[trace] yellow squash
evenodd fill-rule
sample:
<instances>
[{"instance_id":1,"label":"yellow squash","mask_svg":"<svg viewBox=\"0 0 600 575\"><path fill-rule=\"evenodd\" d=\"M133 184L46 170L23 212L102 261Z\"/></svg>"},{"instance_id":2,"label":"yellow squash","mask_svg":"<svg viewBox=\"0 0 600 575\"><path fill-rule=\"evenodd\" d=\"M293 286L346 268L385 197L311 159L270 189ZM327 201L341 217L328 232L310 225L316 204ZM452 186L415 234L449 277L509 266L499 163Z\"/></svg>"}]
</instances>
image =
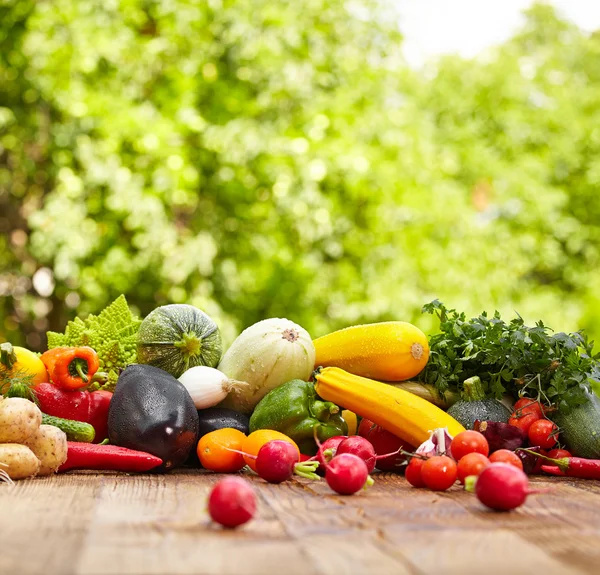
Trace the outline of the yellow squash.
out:
<instances>
[{"instance_id":1,"label":"yellow squash","mask_svg":"<svg viewBox=\"0 0 600 575\"><path fill-rule=\"evenodd\" d=\"M412 378L422 371L429 359L429 346L425 334L415 326L406 322L394 321L354 326L334 332L313 341L316 352L315 367L338 367L356 375L384 381L402 381Z\"/></svg>"},{"instance_id":2,"label":"yellow squash","mask_svg":"<svg viewBox=\"0 0 600 575\"><path fill-rule=\"evenodd\" d=\"M437 428L447 428L452 437L465 430L461 424L441 409L424 399L394 386L354 375L335 367L323 368L316 376L315 388L318 395L325 400L333 402L374 422L413 446L418 446L429 438L431 431Z\"/></svg>"}]
</instances>

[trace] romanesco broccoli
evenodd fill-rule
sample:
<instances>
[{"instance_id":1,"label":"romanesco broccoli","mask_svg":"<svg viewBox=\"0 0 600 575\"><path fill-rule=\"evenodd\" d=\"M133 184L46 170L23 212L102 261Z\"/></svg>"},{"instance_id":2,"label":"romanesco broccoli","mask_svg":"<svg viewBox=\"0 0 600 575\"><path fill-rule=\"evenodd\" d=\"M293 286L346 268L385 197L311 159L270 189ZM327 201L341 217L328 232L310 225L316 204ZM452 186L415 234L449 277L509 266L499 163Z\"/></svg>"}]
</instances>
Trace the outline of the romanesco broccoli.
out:
<instances>
[{"instance_id":1,"label":"romanesco broccoli","mask_svg":"<svg viewBox=\"0 0 600 575\"><path fill-rule=\"evenodd\" d=\"M79 346L84 345L92 347L97 352L100 362L100 370L108 373L108 381L103 384L94 383L89 390L100 388L113 391L121 371L128 365L137 361L137 333L142 320L133 316L128 306L125 296L121 295L98 315L89 315L84 321L78 317L68 323L64 334L53 332L47 332L48 344L48 349L61 346Z\"/></svg>"}]
</instances>

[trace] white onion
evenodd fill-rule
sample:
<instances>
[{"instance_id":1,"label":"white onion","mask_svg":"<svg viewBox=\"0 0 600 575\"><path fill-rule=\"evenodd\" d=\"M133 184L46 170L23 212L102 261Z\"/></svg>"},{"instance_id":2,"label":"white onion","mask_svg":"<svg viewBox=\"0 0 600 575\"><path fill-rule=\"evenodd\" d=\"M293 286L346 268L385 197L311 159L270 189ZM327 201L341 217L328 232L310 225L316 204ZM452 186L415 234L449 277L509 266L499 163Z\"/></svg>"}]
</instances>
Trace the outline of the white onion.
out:
<instances>
[{"instance_id":1,"label":"white onion","mask_svg":"<svg viewBox=\"0 0 600 575\"><path fill-rule=\"evenodd\" d=\"M178 380L180 381L189 393L197 409L203 409L214 406L223 401L231 391L235 391L244 386L248 385L247 383L230 379L223 373L217 369L205 366L196 366L189 369L180 376Z\"/></svg>"}]
</instances>

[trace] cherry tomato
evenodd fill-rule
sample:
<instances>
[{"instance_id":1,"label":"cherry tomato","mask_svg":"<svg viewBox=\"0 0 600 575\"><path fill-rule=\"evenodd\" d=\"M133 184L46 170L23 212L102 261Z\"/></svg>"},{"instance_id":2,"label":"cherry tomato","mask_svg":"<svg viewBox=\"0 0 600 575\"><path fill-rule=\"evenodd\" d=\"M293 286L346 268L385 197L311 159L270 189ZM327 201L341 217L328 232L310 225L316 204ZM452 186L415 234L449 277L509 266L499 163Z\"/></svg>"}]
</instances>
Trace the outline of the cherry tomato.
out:
<instances>
[{"instance_id":1,"label":"cherry tomato","mask_svg":"<svg viewBox=\"0 0 600 575\"><path fill-rule=\"evenodd\" d=\"M530 398L525 397L520 399L514 404L513 409L513 414L520 416L526 414L537 414L539 418L543 417L544 413L544 409L541 404L537 401Z\"/></svg>"},{"instance_id":2,"label":"cherry tomato","mask_svg":"<svg viewBox=\"0 0 600 575\"><path fill-rule=\"evenodd\" d=\"M450 488L456 482L457 476L457 464L453 459L447 456L433 456L424 462L421 469L421 477L427 488L436 491L444 491Z\"/></svg>"},{"instance_id":3,"label":"cherry tomato","mask_svg":"<svg viewBox=\"0 0 600 575\"><path fill-rule=\"evenodd\" d=\"M572 454L568 451L564 449L555 448L548 452L548 457L555 459L566 458L572 457Z\"/></svg>"},{"instance_id":4,"label":"cherry tomato","mask_svg":"<svg viewBox=\"0 0 600 575\"><path fill-rule=\"evenodd\" d=\"M507 449L500 449L491 454L488 460L493 463L500 462L510 464L523 470L523 465L521 460L519 456L514 452Z\"/></svg>"},{"instance_id":5,"label":"cherry tomato","mask_svg":"<svg viewBox=\"0 0 600 575\"><path fill-rule=\"evenodd\" d=\"M462 432L455 436L451 443L450 447L453 458L458 461L467 454L475 452L480 453L486 457L489 453L489 445L486 438L479 432L471 430L467 430Z\"/></svg>"},{"instance_id":6,"label":"cherry tomato","mask_svg":"<svg viewBox=\"0 0 600 575\"><path fill-rule=\"evenodd\" d=\"M538 446L544 449L549 449L554 447L557 443L558 429L554 423L546 419L540 419L540 420L533 422L528 431L528 435L529 441L532 446Z\"/></svg>"},{"instance_id":7,"label":"cherry tomato","mask_svg":"<svg viewBox=\"0 0 600 575\"><path fill-rule=\"evenodd\" d=\"M484 455L476 452L472 452L462 457L458 463L457 468L457 477L461 484L464 484L465 478L469 476L478 476L481 472L491 461Z\"/></svg>"},{"instance_id":8,"label":"cherry tomato","mask_svg":"<svg viewBox=\"0 0 600 575\"><path fill-rule=\"evenodd\" d=\"M425 460L418 457L413 457L406 468L405 473L405 477L408 482L414 487L419 488L425 487L425 484L421 476L421 470Z\"/></svg>"},{"instance_id":9,"label":"cherry tomato","mask_svg":"<svg viewBox=\"0 0 600 575\"><path fill-rule=\"evenodd\" d=\"M375 424L369 420L363 419L358 429L358 435L366 439L372 444L377 456L383 455L396 452L400 448L409 452L413 452L414 448L404 442L394 434ZM402 453L397 453L388 457L383 457L376 461L376 468L383 471L400 471L406 458Z\"/></svg>"},{"instance_id":10,"label":"cherry tomato","mask_svg":"<svg viewBox=\"0 0 600 575\"><path fill-rule=\"evenodd\" d=\"M518 428L527 433L532 424L543 417L543 408L539 402L530 398L522 398L516 402L513 408L513 412L508 422L509 424Z\"/></svg>"},{"instance_id":11,"label":"cherry tomato","mask_svg":"<svg viewBox=\"0 0 600 575\"><path fill-rule=\"evenodd\" d=\"M528 413L518 416L514 414L509 418L508 423L512 426L516 427L520 429L526 434L532 424L540 419L539 415L532 413Z\"/></svg>"}]
</instances>

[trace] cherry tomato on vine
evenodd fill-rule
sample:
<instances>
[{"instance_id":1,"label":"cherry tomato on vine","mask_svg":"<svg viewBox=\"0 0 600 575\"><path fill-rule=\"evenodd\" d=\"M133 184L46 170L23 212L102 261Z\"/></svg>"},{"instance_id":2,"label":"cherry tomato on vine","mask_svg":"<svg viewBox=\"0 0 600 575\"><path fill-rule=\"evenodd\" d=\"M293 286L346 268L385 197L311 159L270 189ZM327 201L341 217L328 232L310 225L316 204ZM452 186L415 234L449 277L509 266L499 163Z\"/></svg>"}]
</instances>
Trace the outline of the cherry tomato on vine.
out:
<instances>
[{"instance_id":1,"label":"cherry tomato on vine","mask_svg":"<svg viewBox=\"0 0 600 575\"><path fill-rule=\"evenodd\" d=\"M491 461L484 455L476 452L472 452L461 458L457 465L457 477L461 484L464 484L466 476L478 476L481 472Z\"/></svg>"},{"instance_id":2,"label":"cherry tomato on vine","mask_svg":"<svg viewBox=\"0 0 600 575\"><path fill-rule=\"evenodd\" d=\"M456 482L457 476L457 464L453 459L447 456L433 456L424 462L421 469L421 477L426 487L435 491L444 491L450 488Z\"/></svg>"},{"instance_id":3,"label":"cherry tomato on vine","mask_svg":"<svg viewBox=\"0 0 600 575\"><path fill-rule=\"evenodd\" d=\"M548 457L555 459L565 458L572 457L572 455L569 451L564 449L556 448L548 452Z\"/></svg>"},{"instance_id":4,"label":"cherry tomato on vine","mask_svg":"<svg viewBox=\"0 0 600 575\"><path fill-rule=\"evenodd\" d=\"M456 461L460 461L461 458L470 453L479 453L487 457L489 453L489 445L484 435L476 431L468 430L462 432L455 436L451 443L450 449L453 457Z\"/></svg>"},{"instance_id":5,"label":"cherry tomato on vine","mask_svg":"<svg viewBox=\"0 0 600 575\"><path fill-rule=\"evenodd\" d=\"M541 419L531 424L528 433L529 442L533 446L538 446L544 449L549 449L554 447L557 443L558 427L552 422L546 419Z\"/></svg>"},{"instance_id":6,"label":"cherry tomato on vine","mask_svg":"<svg viewBox=\"0 0 600 575\"><path fill-rule=\"evenodd\" d=\"M501 449L496 451L489 456L489 461L494 463L500 462L509 464L519 468L519 469L523 470L523 465L521 460L519 456L513 451L506 449Z\"/></svg>"},{"instance_id":7,"label":"cherry tomato on vine","mask_svg":"<svg viewBox=\"0 0 600 575\"><path fill-rule=\"evenodd\" d=\"M513 408L513 412L509 419L508 423L513 426L518 428L527 433L531 425L535 422L543 418L543 408L539 402L530 398L522 398L516 402Z\"/></svg>"}]
</instances>

